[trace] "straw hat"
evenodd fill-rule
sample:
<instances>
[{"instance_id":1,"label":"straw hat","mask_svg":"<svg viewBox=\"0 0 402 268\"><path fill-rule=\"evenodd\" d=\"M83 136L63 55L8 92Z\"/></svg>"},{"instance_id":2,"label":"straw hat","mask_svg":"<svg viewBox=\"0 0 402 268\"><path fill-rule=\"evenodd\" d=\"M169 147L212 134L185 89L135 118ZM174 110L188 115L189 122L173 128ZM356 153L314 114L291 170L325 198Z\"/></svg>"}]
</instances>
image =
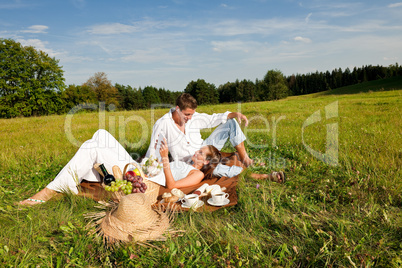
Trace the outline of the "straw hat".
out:
<instances>
[{"instance_id":1,"label":"straw hat","mask_svg":"<svg viewBox=\"0 0 402 268\"><path fill-rule=\"evenodd\" d=\"M164 240L163 234L168 231L170 222L169 216L160 210L152 208L148 197L142 193L134 193L122 197L118 205L106 213L103 219L100 220L96 223L99 223L97 230L104 238L108 243L121 242L128 242L132 241L139 242L144 242L148 240Z\"/></svg>"}]
</instances>

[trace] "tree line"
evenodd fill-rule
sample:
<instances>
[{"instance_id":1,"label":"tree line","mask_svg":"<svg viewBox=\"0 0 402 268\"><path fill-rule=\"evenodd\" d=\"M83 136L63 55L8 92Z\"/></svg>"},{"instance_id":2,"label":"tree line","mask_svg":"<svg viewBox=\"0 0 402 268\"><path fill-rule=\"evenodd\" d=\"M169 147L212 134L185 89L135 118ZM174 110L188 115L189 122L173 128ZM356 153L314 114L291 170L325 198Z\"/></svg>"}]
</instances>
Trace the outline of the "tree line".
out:
<instances>
[{"instance_id":1,"label":"tree line","mask_svg":"<svg viewBox=\"0 0 402 268\"><path fill-rule=\"evenodd\" d=\"M107 108L113 107L114 110L129 110L148 109L154 104L167 104L174 105L175 100L182 91L171 91L166 89L149 86L142 88L134 88L128 85L112 84L105 73L101 72L96 73L81 85L65 85L62 67L59 66L59 60L50 57L45 53L30 46L23 46L19 43L11 39L0 39L0 118L9 118L21 116L35 116L66 113L78 105L89 104L104 102ZM285 77L280 70L269 70L261 80L244 80L226 83L217 87L213 84L201 79L189 82L184 91L194 96L200 105L224 103L265 101L282 99L290 95L297 95L308 94L378 79L382 79L402 75L402 67L397 64L386 67L369 65L359 68L355 67L352 71L347 67L343 72L341 68L331 71L292 75Z\"/></svg>"}]
</instances>

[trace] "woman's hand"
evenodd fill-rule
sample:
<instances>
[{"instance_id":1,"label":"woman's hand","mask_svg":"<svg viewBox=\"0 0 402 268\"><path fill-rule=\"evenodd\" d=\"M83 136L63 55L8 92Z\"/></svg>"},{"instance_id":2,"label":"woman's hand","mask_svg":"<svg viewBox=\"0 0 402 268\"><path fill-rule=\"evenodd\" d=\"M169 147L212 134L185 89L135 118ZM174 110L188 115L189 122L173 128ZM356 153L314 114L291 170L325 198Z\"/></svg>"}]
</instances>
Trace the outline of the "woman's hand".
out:
<instances>
[{"instance_id":1,"label":"woman's hand","mask_svg":"<svg viewBox=\"0 0 402 268\"><path fill-rule=\"evenodd\" d=\"M168 158L168 153L169 153L166 139L164 138L165 139L161 142L160 151L159 151L162 158Z\"/></svg>"}]
</instances>

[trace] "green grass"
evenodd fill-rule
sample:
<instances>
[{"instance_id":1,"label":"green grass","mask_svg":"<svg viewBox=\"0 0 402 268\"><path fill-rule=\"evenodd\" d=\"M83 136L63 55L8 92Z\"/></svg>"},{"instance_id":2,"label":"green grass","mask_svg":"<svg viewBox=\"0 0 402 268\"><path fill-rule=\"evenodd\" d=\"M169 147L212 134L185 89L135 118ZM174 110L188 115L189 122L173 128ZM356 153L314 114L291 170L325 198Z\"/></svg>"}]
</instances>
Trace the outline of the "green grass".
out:
<instances>
[{"instance_id":1,"label":"green grass","mask_svg":"<svg viewBox=\"0 0 402 268\"><path fill-rule=\"evenodd\" d=\"M84 214L96 210L94 201L71 195L66 195L36 207L19 209L14 202L24 199L46 186L75 153L77 145L72 144L65 134L66 116L56 116L0 120L1 165L0 196L0 267L64 267L68 266L89 267L179 266L194 267L252 266L261 267L281 266L286 267L402 267L402 180L401 115L402 85L401 78L392 78L305 96L290 97L281 101L209 106L201 106L197 111L210 113L239 110L248 116L250 124L245 130L248 140L247 149L257 163L250 171L261 173L283 168L290 178L282 185L266 181L254 181L249 176L249 171L242 173L238 189L239 203L236 207L224 208L212 213L185 213L177 215L173 227L187 232L181 237L172 237L164 242L152 242L159 249L130 245L116 249L106 248L99 239L88 234ZM142 155L146 152L152 125L151 111L105 113L105 123L98 113L82 113L73 116L71 135L79 142L86 141L101 125L123 141L130 152ZM339 165L329 166L311 155L306 149L305 144L318 152L324 152L326 147L326 126L338 123ZM321 120L305 128L302 135L302 124L316 111L320 112ZM337 102L338 116L326 119L325 107ZM167 110L155 110L155 120L163 115ZM119 117L130 122L119 126Z\"/></svg>"}]
</instances>

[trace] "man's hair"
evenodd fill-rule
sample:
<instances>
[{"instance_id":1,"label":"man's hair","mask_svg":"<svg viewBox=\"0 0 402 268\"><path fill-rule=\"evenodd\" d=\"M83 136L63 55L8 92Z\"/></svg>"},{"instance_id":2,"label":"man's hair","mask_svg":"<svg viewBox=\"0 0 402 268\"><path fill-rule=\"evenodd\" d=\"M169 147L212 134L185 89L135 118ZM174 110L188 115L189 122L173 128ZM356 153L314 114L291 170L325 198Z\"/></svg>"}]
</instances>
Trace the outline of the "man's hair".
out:
<instances>
[{"instance_id":1,"label":"man's hair","mask_svg":"<svg viewBox=\"0 0 402 268\"><path fill-rule=\"evenodd\" d=\"M177 97L176 102L176 106L177 106L181 109L179 110L184 110L188 108L195 110L197 107L197 102L195 98L188 93L183 93Z\"/></svg>"}]
</instances>

